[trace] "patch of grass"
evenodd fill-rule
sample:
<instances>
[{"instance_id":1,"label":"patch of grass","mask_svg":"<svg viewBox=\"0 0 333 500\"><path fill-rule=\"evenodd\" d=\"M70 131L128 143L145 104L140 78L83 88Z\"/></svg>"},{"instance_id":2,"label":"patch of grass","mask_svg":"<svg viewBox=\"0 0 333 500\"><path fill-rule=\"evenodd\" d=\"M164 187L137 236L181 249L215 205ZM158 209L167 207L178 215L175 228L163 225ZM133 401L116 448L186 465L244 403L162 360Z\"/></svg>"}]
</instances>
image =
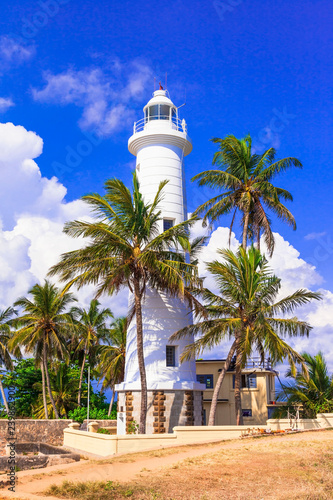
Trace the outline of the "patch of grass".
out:
<instances>
[{"instance_id":1,"label":"patch of grass","mask_svg":"<svg viewBox=\"0 0 333 500\"><path fill-rule=\"evenodd\" d=\"M64 499L86 500L90 500L93 498L100 500L118 500L127 498L140 499L158 498L157 496L152 497L153 490L136 485L132 486L127 484L123 485L112 481L103 482L99 481L89 482L74 482L64 481L61 486L53 485L44 493L47 495L52 495Z\"/></svg>"}]
</instances>

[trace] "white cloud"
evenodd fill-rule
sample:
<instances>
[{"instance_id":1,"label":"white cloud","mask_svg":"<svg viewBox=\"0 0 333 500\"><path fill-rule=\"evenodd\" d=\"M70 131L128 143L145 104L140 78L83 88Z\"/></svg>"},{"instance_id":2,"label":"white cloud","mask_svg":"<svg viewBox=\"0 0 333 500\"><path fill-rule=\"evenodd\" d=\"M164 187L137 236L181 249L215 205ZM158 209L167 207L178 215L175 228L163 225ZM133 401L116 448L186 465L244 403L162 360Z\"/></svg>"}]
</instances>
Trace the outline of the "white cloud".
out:
<instances>
[{"instance_id":1,"label":"white cloud","mask_svg":"<svg viewBox=\"0 0 333 500\"><path fill-rule=\"evenodd\" d=\"M69 203L65 201L66 189L55 177L48 179L42 176L35 159L42 153L43 141L38 135L12 123L0 124L0 195L2 200L0 218L0 309L9 306L21 295L26 295L29 288L37 282L42 283L50 267L57 262L61 253L77 248L83 243L66 235L62 231L65 221L90 217L86 206L80 199ZM127 291L117 297L102 297L101 302L115 310L117 315L126 313L127 305ZM87 306L94 294L94 287L86 287L78 292L73 291L79 298L80 304Z\"/></svg>"},{"instance_id":2,"label":"white cloud","mask_svg":"<svg viewBox=\"0 0 333 500\"><path fill-rule=\"evenodd\" d=\"M305 240L315 240L326 235L327 234L324 230L324 232L316 232L310 233L305 236L304 237Z\"/></svg>"},{"instance_id":3,"label":"white cloud","mask_svg":"<svg viewBox=\"0 0 333 500\"><path fill-rule=\"evenodd\" d=\"M73 104L82 109L82 114L79 120L79 127L84 130L93 128L101 135L109 135L130 125L134 121L133 103L141 99L147 83L151 77L151 69L146 65L138 61L123 65L118 62L112 66L112 72L106 72L99 68L95 68L78 71L71 69L56 75L49 73L45 73L46 85L42 90L33 89L33 96L36 101L52 103L63 105Z\"/></svg>"},{"instance_id":4,"label":"white cloud","mask_svg":"<svg viewBox=\"0 0 333 500\"><path fill-rule=\"evenodd\" d=\"M6 112L9 108L14 106L14 103L11 98L6 98L0 97L0 113Z\"/></svg>"},{"instance_id":5,"label":"white cloud","mask_svg":"<svg viewBox=\"0 0 333 500\"><path fill-rule=\"evenodd\" d=\"M324 280L313 266L300 257L299 251L295 248L278 233L274 233L275 241L275 250L273 256L269 261L273 271L281 280L281 289L278 297L285 296L300 288L304 288L322 292L322 300L312 302L296 310L295 315L301 319L308 321L313 328L308 338L292 338L287 341L299 352L308 352L313 355L322 350L325 355L331 371L333 371L333 293L328 290L317 289ZM208 243L201 253L199 268L201 275L206 276L204 285L216 293L218 290L213 278L205 268L205 263L220 258L217 253L217 249L228 247L229 229L224 227L218 227L212 234ZM222 358L227 355L229 344L224 344L204 355L210 358ZM239 243L232 232L231 245L231 250L237 250ZM265 249L262 241L263 252Z\"/></svg>"},{"instance_id":6,"label":"white cloud","mask_svg":"<svg viewBox=\"0 0 333 500\"><path fill-rule=\"evenodd\" d=\"M0 37L0 60L2 64L11 65L21 64L32 58L35 52L35 48L32 46L28 46L23 44L19 41L9 36L4 35Z\"/></svg>"}]
</instances>

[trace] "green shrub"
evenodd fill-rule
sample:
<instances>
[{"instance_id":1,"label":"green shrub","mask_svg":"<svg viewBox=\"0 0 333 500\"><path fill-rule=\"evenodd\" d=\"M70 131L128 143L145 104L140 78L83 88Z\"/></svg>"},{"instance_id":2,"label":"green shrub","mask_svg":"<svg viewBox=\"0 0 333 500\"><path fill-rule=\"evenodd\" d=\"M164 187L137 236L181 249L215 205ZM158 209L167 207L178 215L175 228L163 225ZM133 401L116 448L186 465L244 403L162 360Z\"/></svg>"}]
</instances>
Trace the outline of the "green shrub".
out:
<instances>
[{"instance_id":1,"label":"green shrub","mask_svg":"<svg viewBox=\"0 0 333 500\"><path fill-rule=\"evenodd\" d=\"M108 409L104 408L90 407L89 414L89 420L114 420L117 418L116 403L114 403L111 413L110 418L108 415ZM87 417L87 408L81 407L70 411L68 414L68 418L73 420L76 422L82 423Z\"/></svg>"}]
</instances>

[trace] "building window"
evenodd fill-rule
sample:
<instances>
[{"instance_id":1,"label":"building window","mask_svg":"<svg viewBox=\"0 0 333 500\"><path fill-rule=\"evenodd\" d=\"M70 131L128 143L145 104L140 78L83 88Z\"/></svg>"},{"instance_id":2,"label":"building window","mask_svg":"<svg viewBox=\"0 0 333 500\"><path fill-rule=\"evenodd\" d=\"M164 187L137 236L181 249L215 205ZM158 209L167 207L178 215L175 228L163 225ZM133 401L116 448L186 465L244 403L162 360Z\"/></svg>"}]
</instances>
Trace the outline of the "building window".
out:
<instances>
[{"instance_id":1,"label":"building window","mask_svg":"<svg viewBox=\"0 0 333 500\"><path fill-rule=\"evenodd\" d=\"M213 389L213 375L197 375L197 381L200 383L205 384L207 389Z\"/></svg>"},{"instance_id":2,"label":"building window","mask_svg":"<svg viewBox=\"0 0 333 500\"><path fill-rule=\"evenodd\" d=\"M206 423L206 409L203 409L203 424L205 427Z\"/></svg>"},{"instance_id":3,"label":"building window","mask_svg":"<svg viewBox=\"0 0 333 500\"><path fill-rule=\"evenodd\" d=\"M257 378L256 374L242 374L241 377L241 387L242 389L246 388L250 389L251 388L257 388ZM233 375L233 388L235 388L235 375Z\"/></svg>"},{"instance_id":4,"label":"building window","mask_svg":"<svg viewBox=\"0 0 333 500\"><path fill-rule=\"evenodd\" d=\"M166 366L169 367L175 367L176 365L176 347L174 346L166 346Z\"/></svg>"},{"instance_id":5,"label":"building window","mask_svg":"<svg viewBox=\"0 0 333 500\"><path fill-rule=\"evenodd\" d=\"M172 219L163 219L163 231L166 231L174 226L174 220Z\"/></svg>"},{"instance_id":6,"label":"building window","mask_svg":"<svg viewBox=\"0 0 333 500\"><path fill-rule=\"evenodd\" d=\"M272 407L268 407L268 419L274 418L274 413L276 412L277 408L275 407L276 408Z\"/></svg>"},{"instance_id":7,"label":"building window","mask_svg":"<svg viewBox=\"0 0 333 500\"><path fill-rule=\"evenodd\" d=\"M245 417L252 417L252 409L242 409L242 416Z\"/></svg>"}]
</instances>

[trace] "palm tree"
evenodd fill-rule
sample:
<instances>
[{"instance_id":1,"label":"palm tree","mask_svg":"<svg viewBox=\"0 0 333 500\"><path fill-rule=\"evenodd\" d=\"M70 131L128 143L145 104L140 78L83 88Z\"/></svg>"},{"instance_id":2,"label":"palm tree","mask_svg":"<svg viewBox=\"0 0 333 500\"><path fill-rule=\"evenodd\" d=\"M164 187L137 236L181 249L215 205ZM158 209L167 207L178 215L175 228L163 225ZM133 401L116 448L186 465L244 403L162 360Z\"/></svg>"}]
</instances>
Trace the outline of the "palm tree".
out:
<instances>
[{"instance_id":1,"label":"palm tree","mask_svg":"<svg viewBox=\"0 0 333 500\"><path fill-rule=\"evenodd\" d=\"M23 309L22 315L12 322L18 328L9 343L9 348L12 349L23 345L28 353L34 353L36 364L41 367L42 379L43 399L45 418L48 419L48 409L45 382L48 390L48 395L56 418L60 418L52 394L48 365L49 358L53 356L59 359L66 359L67 355L66 345L65 341L73 331L73 323L71 315L65 310L75 299L71 293L62 292L55 286L46 280L43 285L36 284L28 292L31 298L22 297L17 300L14 305Z\"/></svg>"},{"instance_id":2,"label":"palm tree","mask_svg":"<svg viewBox=\"0 0 333 500\"><path fill-rule=\"evenodd\" d=\"M329 375L327 365L323 354L320 351L317 355L313 356L307 353L303 353L302 356L308 369L306 373L301 373L293 374L290 369L286 376L294 379L292 384L282 384L282 391L278 394L278 399L286 401L288 407L295 405L302 405L302 410L304 418L315 418L317 413L322 412L329 412L333 410L333 375Z\"/></svg>"},{"instance_id":3,"label":"palm tree","mask_svg":"<svg viewBox=\"0 0 333 500\"><path fill-rule=\"evenodd\" d=\"M287 357L294 371L296 362L303 363L303 358L283 340L282 336L308 335L311 329L309 324L296 318L284 318L284 314L292 311L298 306L306 303L313 299L320 299L320 294L301 289L275 303L274 302L281 286L280 279L272 274L265 258L259 251L252 246L247 252L241 247L236 254L229 250L217 251L224 261L215 260L207 265L207 269L214 277L219 290L219 295L215 294L207 289L203 289L202 296L206 304L208 319L189 326L174 334L172 338L176 339L189 334L202 334L195 342L187 347L183 354L183 360L188 359L194 355L220 344L222 340L229 339L233 341L224 366L217 381L213 395L209 420L209 425L214 425L218 396L226 372L234 355L236 356L235 393L236 424L242 424L241 399L241 371L253 350L257 350L263 363L266 352L270 355L273 365Z\"/></svg>"},{"instance_id":4,"label":"palm tree","mask_svg":"<svg viewBox=\"0 0 333 500\"><path fill-rule=\"evenodd\" d=\"M97 348L101 340L105 339L108 333L106 322L109 318L114 316L109 308L99 309L100 303L95 298L91 302L88 310L74 306L71 310L71 314L75 320L76 329L75 338L76 343L75 350L83 352L83 356L80 374L78 396L78 404L80 407L81 403L82 384L84 372L85 363L91 352Z\"/></svg>"},{"instance_id":5,"label":"palm tree","mask_svg":"<svg viewBox=\"0 0 333 500\"><path fill-rule=\"evenodd\" d=\"M132 292L137 335L137 351L141 385L140 433L145 433L147 406L147 386L143 347L142 302L147 286L162 291L166 291L172 296L181 296L191 301L191 296L184 285L196 276L196 267L185 262L183 253L174 250L189 250L188 235L188 228L197 218L193 217L188 221L176 225L159 235L159 222L163 219L158 207L162 197L162 191L168 181L161 182L152 203L146 203L140 193L138 181L134 174L132 194L122 181L115 179L109 180L105 183L106 195L93 194L84 196L83 200L92 208L98 218L96 222L75 221L67 223L64 229L65 233L73 237L82 237L89 238L89 242L85 248L63 254L60 261L50 271L51 275L59 274L61 280L67 282L67 289L74 284L79 288L87 284L93 284L97 286L96 298L105 293L113 294L126 287Z\"/></svg>"},{"instance_id":6,"label":"palm tree","mask_svg":"<svg viewBox=\"0 0 333 500\"><path fill-rule=\"evenodd\" d=\"M104 377L102 388L105 389L110 387L112 390L112 396L109 407L108 414L110 417L115 396L115 385L121 383L124 379L125 365L126 347L127 327L128 321L126 317L119 317L110 326L108 341L110 345L104 345L100 347L100 362L96 369L100 375L100 380Z\"/></svg>"},{"instance_id":7,"label":"palm tree","mask_svg":"<svg viewBox=\"0 0 333 500\"><path fill-rule=\"evenodd\" d=\"M257 241L257 246L260 250L260 234L262 230L270 257L274 249L274 239L271 227L271 222L266 212L268 208L280 219L296 229L295 219L291 213L280 200L292 201L292 196L287 190L276 187L272 184L273 178L281 172L286 170L292 166L302 168L302 163L297 159L292 157L276 160L276 150L272 147L260 155L251 153L252 140L250 135L240 140L231 134L223 139L213 138L212 141L219 146L219 150L214 154L213 163L218 169L205 171L193 177L192 181L198 180L200 186L204 185L218 189L222 192L197 208L195 212L199 214L204 213L204 220L216 221L221 215L233 213L229 236L229 245L233 226L237 212L242 214L241 225L243 229L242 246L246 249L248 236Z\"/></svg>"},{"instance_id":8,"label":"palm tree","mask_svg":"<svg viewBox=\"0 0 333 500\"><path fill-rule=\"evenodd\" d=\"M10 321L15 312L13 308L9 307L7 309L0 311L0 366L4 365L6 370L13 370L13 365L10 353L8 349L8 343L11 337ZM2 382L2 376L0 376L0 389L3 400L7 413L9 412L8 404L7 401ZM19 357L20 355L19 349L16 349L16 356Z\"/></svg>"},{"instance_id":9,"label":"palm tree","mask_svg":"<svg viewBox=\"0 0 333 500\"><path fill-rule=\"evenodd\" d=\"M77 396L79 389L79 381L71 376L70 369L66 363L62 363L58 364L55 364L54 369L50 374L52 394L58 414L68 419L68 411L77 407ZM44 412L43 402L35 409L35 418L43 418ZM49 413L53 418L54 412L53 407L49 398L47 399ZM33 387L39 390L41 389L41 385L38 381Z\"/></svg>"}]
</instances>

